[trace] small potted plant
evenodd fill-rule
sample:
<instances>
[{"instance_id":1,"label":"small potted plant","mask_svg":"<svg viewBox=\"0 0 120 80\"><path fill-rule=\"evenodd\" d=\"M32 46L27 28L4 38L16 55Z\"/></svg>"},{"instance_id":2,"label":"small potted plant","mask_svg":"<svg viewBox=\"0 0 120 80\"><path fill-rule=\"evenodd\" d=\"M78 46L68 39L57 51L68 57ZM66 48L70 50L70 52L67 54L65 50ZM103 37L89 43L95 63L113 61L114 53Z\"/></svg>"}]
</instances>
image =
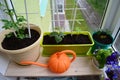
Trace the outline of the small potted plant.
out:
<instances>
[{"instance_id":1,"label":"small potted plant","mask_svg":"<svg viewBox=\"0 0 120 80\"><path fill-rule=\"evenodd\" d=\"M111 55L112 53L112 49L108 48L109 49L98 49L94 52L92 62L93 60L93 64L99 69L101 69L105 66L107 57Z\"/></svg>"},{"instance_id":2,"label":"small potted plant","mask_svg":"<svg viewBox=\"0 0 120 80\"><path fill-rule=\"evenodd\" d=\"M93 34L92 36L95 43L92 49L92 51L93 53L95 49L106 49L110 47L113 42L113 38L110 34L110 32L106 30L107 31L98 30L100 31L98 31L94 33Z\"/></svg>"},{"instance_id":3,"label":"small potted plant","mask_svg":"<svg viewBox=\"0 0 120 80\"><path fill-rule=\"evenodd\" d=\"M0 2L1 8L5 13L6 14L10 17L10 21L9 19L1 19L1 21L5 24L1 27L4 29L0 34L0 51L2 51L2 52L7 54L10 58L12 60L19 64L21 63L18 63L22 60L26 60L35 61L38 59L40 52L39 53L40 49L40 44L39 46L40 40L41 31L40 28L38 26L31 24L27 24L31 26L29 27L31 28L27 27L26 20L23 16L16 16L16 19L13 18L14 14L15 16L15 11L13 9L9 9L7 2L7 0L4 0L5 4L5 5L1 3Z\"/></svg>"},{"instance_id":4,"label":"small potted plant","mask_svg":"<svg viewBox=\"0 0 120 80\"><path fill-rule=\"evenodd\" d=\"M66 50L67 49L72 50L76 52L77 56L82 56L80 55L84 56L88 54L91 49L91 48L93 45L94 44L91 34L87 31L71 32L61 32L60 30L56 30L52 32L45 32L43 33L43 37L41 41L41 46L43 47L43 51L41 52L43 52L43 56L49 56L54 53L58 51Z\"/></svg>"}]
</instances>

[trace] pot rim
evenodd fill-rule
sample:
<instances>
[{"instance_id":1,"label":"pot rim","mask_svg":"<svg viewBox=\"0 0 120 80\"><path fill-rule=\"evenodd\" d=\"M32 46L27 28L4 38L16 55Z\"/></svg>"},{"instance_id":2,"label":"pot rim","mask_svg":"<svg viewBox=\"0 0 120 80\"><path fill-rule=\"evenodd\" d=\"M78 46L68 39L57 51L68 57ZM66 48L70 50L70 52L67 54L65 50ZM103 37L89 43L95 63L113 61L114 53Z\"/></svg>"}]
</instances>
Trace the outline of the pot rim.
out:
<instances>
[{"instance_id":1,"label":"pot rim","mask_svg":"<svg viewBox=\"0 0 120 80\"><path fill-rule=\"evenodd\" d=\"M109 34L105 33L110 36L112 40L112 42L108 44L101 43L99 42L95 39L94 39L93 35L94 35L99 31L95 32L94 32L92 36L94 41L94 42L98 43L98 44L103 46L110 45L114 42L114 41L113 37Z\"/></svg>"},{"instance_id":2,"label":"pot rim","mask_svg":"<svg viewBox=\"0 0 120 80\"><path fill-rule=\"evenodd\" d=\"M32 44L31 45L21 49L18 49L18 50L8 50L3 48L1 44L0 44L0 50L1 52L4 52L8 54L17 54L17 53L22 53L22 52L25 52L26 50L29 50L38 45L37 44L39 44L40 43L40 39L41 39L41 29L39 28L40 27L33 24L30 24L31 29L33 29L36 30L37 32L39 32L40 35L37 41ZM1 43L5 36L3 34L5 34L7 32L8 33L11 32L11 30L4 30L2 31L0 36L2 36L3 38L2 40L0 40L0 43ZM4 33L2 34L2 33Z\"/></svg>"}]
</instances>

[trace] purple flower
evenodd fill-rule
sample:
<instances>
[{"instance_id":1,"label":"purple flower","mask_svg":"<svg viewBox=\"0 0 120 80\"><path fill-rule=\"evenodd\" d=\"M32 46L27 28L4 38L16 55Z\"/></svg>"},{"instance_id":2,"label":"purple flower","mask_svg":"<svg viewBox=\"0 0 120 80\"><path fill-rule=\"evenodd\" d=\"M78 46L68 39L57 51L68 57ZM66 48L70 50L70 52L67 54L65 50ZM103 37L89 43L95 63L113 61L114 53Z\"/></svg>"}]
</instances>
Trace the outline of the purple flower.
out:
<instances>
[{"instance_id":1,"label":"purple flower","mask_svg":"<svg viewBox=\"0 0 120 80\"><path fill-rule=\"evenodd\" d=\"M110 80L120 80L120 67L118 57L119 59L120 54L118 52L114 52L110 55L112 56L107 57L106 61L107 69L106 71L105 71Z\"/></svg>"}]
</instances>

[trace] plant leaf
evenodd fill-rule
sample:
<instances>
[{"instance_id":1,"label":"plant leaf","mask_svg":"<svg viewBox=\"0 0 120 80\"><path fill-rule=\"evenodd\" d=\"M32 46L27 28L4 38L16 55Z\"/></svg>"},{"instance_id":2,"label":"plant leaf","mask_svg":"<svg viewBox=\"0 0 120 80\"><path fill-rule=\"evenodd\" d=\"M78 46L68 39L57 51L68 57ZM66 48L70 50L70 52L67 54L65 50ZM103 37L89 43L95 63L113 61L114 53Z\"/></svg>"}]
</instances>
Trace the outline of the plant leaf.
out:
<instances>
[{"instance_id":1,"label":"plant leaf","mask_svg":"<svg viewBox=\"0 0 120 80\"><path fill-rule=\"evenodd\" d=\"M62 41L62 37L58 36L55 36L55 39L57 43L61 42Z\"/></svg>"},{"instance_id":2,"label":"plant leaf","mask_svg":"<svg viewBox=\"0 0 120 80\"><path fill-rule=\"evenodd\" d=\"M50 37L54 37L59 34L58 33L58 32L51 32L50 35Z\"/></svg>"},{"instance_id":3,"label":"plant leaf","mask_svg":"<svg viewBox=\"0 0 120 80\"><path fill-rule=\"evenodd\" d=\"M60 32L59 35L60 37L64 38L65 34L62 32Z\"/></svg>"}]
</instances>

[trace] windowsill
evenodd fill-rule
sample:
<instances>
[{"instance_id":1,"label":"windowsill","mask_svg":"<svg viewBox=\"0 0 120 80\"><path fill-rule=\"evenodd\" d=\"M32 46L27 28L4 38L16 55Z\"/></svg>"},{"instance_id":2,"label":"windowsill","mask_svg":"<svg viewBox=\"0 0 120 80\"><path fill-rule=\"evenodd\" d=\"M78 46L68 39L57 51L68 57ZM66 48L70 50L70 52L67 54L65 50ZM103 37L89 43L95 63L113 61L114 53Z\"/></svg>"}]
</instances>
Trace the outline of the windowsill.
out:
<instances>
[{"instance_id":1,"label":"windowsill","mask_svg":"<svg viewBox=\"0 0 120 80\"><path fill-rule=\"evenodd\" d=\"M33 65L27 66L21 66L13 62L10 62L8 66L8 69L6 71L5 76L9 76L20 77L46 77L50 76L48 77L63 76L81 76L96 75L101 75L102 73L103 72L97 69L93 66L91 61L91 57L77 57L75 61L72 63L71 64L70 68L65 72L61 74L59 74L53 73L46 68L41 67ZM38 61L39 62L43 63L47 63L48 57L40 57Z\"/></svg>"}]
</instances>

